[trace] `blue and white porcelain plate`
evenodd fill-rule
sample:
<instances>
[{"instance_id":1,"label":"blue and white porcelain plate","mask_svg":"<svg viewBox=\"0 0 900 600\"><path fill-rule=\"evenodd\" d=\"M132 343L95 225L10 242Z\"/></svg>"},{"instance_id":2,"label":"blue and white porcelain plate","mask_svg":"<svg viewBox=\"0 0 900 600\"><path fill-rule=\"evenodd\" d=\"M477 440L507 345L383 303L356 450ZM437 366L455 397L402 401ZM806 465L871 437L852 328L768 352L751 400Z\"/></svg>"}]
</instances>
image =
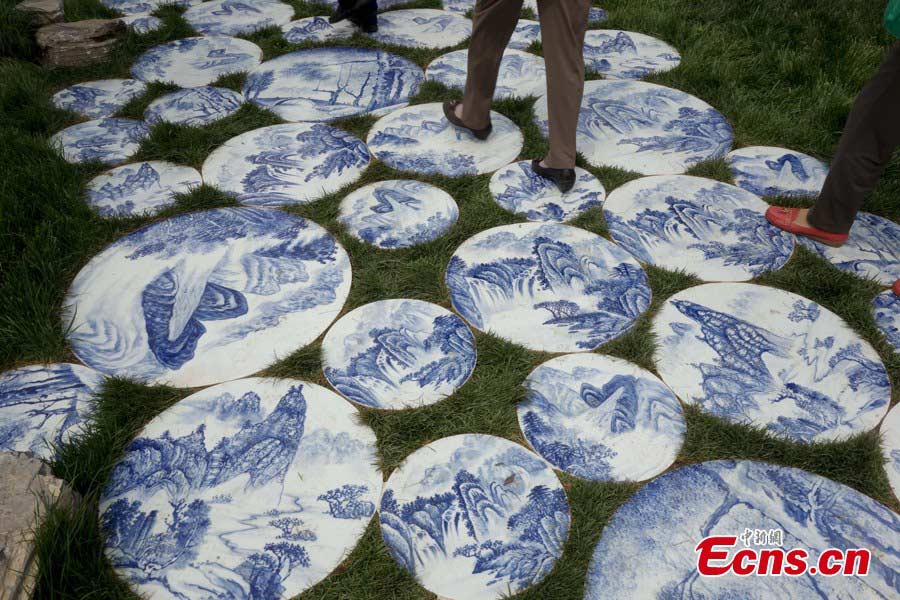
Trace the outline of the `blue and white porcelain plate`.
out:
<instances>
[{"instance_id":1,"label":"blue and white porcelain plate","mask_svg":"<svg viewBox=\"0 0 900 600\"><path fill-rule=\"evenodd\" d=\"M881 439L881 447L884 460L884 464L890 485L895 495L900 499L900 405L893 408L886 416L880 427Z\"/></svg>"},{"instance_id":2,"label":"blue and white porcelain plate","mask_svg":"<svg viewBox=\"0 0 900 600\"><path fill-rule=\"evenodd\" d=\"M226 88L209 87L205 86L178 90L162 96L153 101L147 108L144 114L146 121L152 124L163 122L192 126L202 126L219 120L237 112L243 102L243 96L237 92Z\"/></svg>"},{"instance_id":3,"label":"blue and white porcelain plate","mask_svg":"<svg viewBox=\"0 0 900 600\"><path fill-rule=\"evenodd\" d=\"M733 130L723 115L703 101L681 91L645 82L601 80L586 82L577 131L577 148L589 162L596 166L614 167L647 175L683 173L699 162L724 156L732 146ZM548 132L548 115L547 100L545 95L534 105L538 125L545 136Z\"/></svg>"},{"instance_id":4,"label":"blue and white porcelain plate","mask_svg":"<svg viewBox=\"0 0 900 600\"><path fill-rule=\"evenodd\" d=\"M178 600L209 598L291 598L321 581L347 557L363 534L376 509L383 479L377 469L376 438L371 429L359 423L357 410L334 393L317 385L294 380L249 378L208 388L180 401L151 421L125 449L125 454L110 474L99 507L101 525L105 533L106 555L113 567L143 597Z\"/></svg>"},{"instance_id":5,"label":"blue and white porcelain plate","mask_svg":"<svg viewBox=\"0 0 900 600\"><path fill-rule=\"evenodd\" d=\"M83 431L83 427L93 412L93 398L99 391L105 379L102 375L88 368L76 364L56 363L44 365L31 365L0 374L0 451L31 452L45 460L53 459L54 447L64 444Z\"/></svg>"},{"instance_id":6,"label":"blue and white porcelain plate","mask_svg":"<svg viewBox=\"0 0 900 600\"><path fill-rule=\"evenodd\" d=\"M523 50L527 48L536 41L540 41L541 37L540 32L540 23L536 21L524 19L519 19L507 47L513 49L518 49Z\"/></svg>"},{"instance_id":7,"label":"blue and white porcelain plate","mask_svg":"<svg viewBox=\"0 0 900 600\"><path fill-rule=\"evenodd\" d=\"M682 408L674 394L651 373L624 360L592 353L566 355L552 359L536 368L525 381L528 397L517 406L519 425L529 444L555 467L581 478L597 481L642 481L659 475L674 462L681 448L686 428Z\"/></svg>"},{"instance_id":8,"label":"blue and white porcelain plate","mask_svg":"<svg viewBox=\"0 0 900 600\"><path fill-rule=\"evenodd\" d=\"M176 194L189 192L193 188L202 185L200 173L190 167L163 161L149 161L124 165L102 174L91 180L87 186L86 197L88 204L97 209L102 217L122 217L152 214L174 203Z\"/></svg>"},{"instance_id":9,"label":"blue and white porcelain plate","mask_svg":"<svg viewBox=\"0 0 900 600\"><path fill-rule=\"evenodd\" d=\"M493 131L487 140L481 141L469 132L452 126L445 117L440 102L416 105L399 110L379 120L370 130L367 140L369 148L376 157L395 169L450 176L473 175L489 173L515 160L521 150L524 138L516 125L506 117L496 112L491 112Z\"/></svg>"},{"instance_id":10,"label":"blue and white porcelain plate","mask_svg":"<svg viewBox=\"0 0 900 600\"><path fill-rule=\"evenodd\" d=\"M750 192L718 181L688 176L658 176L638 179L620 187L610 194L604 206L604 215L612 238L640 261L675 271L684 271L707 281L745 281L763 273L781 268L790 258L794 249L793 236L768 223L764 215L768 205Z\"/></svg>"},{"instance_id":11,"label":"blue and white porcelain plate","mask_svg":"<svg viewBox=\"0 0 900 600\"><path fill-rule=\"evenodd\" d=\"M519 50L507 49L502 57L494 95L494 99L501 99L515 97L540 96L546 92L546 73L543 58ZM449 87L465 88L467 72L468 50L459 50L438 57L426 69L426 77Z\"/></svg>"},{"instance_id":12,"label":"blue and white porcelain plate","mask_svg":"<svg viewBox=\"0 0 900 600\"><path fill-rule=\"evenodd\" d=\"M101 3L108 8L115 10L125 15L148 15L163 6L180 6L185 7L195 5L200 3L204 0L101 0Z\"/></svg>"},{"instance_id":13,"label":"blue and white porcelain plate","mask_svg":"<svg viewBox=\"0 0 900 600\"><path fill-rule=\"evenodd\" d=\"M854 489L802 470L751 461L714 461L687 466L666 474L646 485L621 506L604 528L588 572L585 600L621 600L677 597L729 600L864 598L888 598L897 597L897 574L900 570L900 552L897 545L900 516ZM707 577L698 575L696 547L705 536L741 536L746 531L780 531L784 552L797 548L808 552L807 565L817 565L820 555L829 548L846 549L866 548L872 553L868 576L739 576L732 574ZM739 540L731 549L721 545L715 549L728 553L714 564L727 565L745 545Z\"/></svg>"},{"instance_id":14,"label":"blue and white porcelain plate","mask_svg":"<svg viewBox=\"0 0 900 600\"><path fill-rule=\"evenodd\" d=\"M141 142L150 132L148 125L141 121L118 118L102 118L71 126L53 135L49 140L51 145L61 150L64 159L71 163L79 163L97 161L107 164L118 164L124 162L138 150Z\"/></svg>"},{"instance_id":15,"label":"blue and white porcelain plate","mask_svg":"<svg viewBox=\"0 0 900 600\"><path fill-rule=\"evenodd\" d=\"M330 23L328 17L314 16L293 21L282 26L283 38L289 43L321 42L349 38L358 31L357 27L347 19L334 24Z\"/></svg>"},{"instance_id":16,"label":"blue and white porcelain plate","mask_svg":"<svg viewBox=\"0 0 900 600\"><path fill-rule=\"evenodd\" d=\"M339 129L322 124L297 123L274 125L250 131L233 138L211 153L204 162L202 170L204 181L236 196L241 203L249 205L268 206L310 203L357 180L370 162L369 152L362 141Z\"/></svg>"},{"instance_id":17,"label":"blue and white porcelain plate","mask_svg":"<svg viewBox=\"0 0 900 600\"><path fill-rule=\"evenodd\" d=\"M383 409L420 408L437 402L452 394L467 381L475 366L476 356L474 336L462 319L446 309L434 304L417 300L396 299L374 302L353 310L335 323L325 337L322 345L324 373L329 382L339 392L350 400L364 406Z\"/></svg>"},{"instance_id":18,"label":"blue and white porcelain plate","mask_svg":"<svg viewBox=\"0 0 900 600\"><path fill-rule=\"evenodd\" d=\"M246 81L243 91L246 100L272 111L287 121L325 121L367 113L382 114L407 105L410 97L417 93L425 74L416 64L402 57L378 49L346 47L327 47L289 53L266 62L251 72Z\"/></svg>"},{"instance_id":19,"label":"blue and white porcelain plate","mask_svg":"<svg viewBox=\"0 0 900 600\"><path fill-rule=\"evenodd\" d=\"M829 171L828 164L806 154L782 148L754 146L731 151L726 157L736 185L760 196L807 196L816 197L821 191Z\"/></svg>"},{"instance_id":20,"label":"blue and white porcelain plate","mask_svg":"<svg viewBox=\"0 0 900 600\"><path fill-rule=\"evenodd\" d=\"M900 225L890 220L870 213L859 212L849 234L849 238L843 246L837 248L828 246L803 237L799 238L805 246L831 263L839 269L864 278L872 279L883 285L892 285L900 276Z\"/></svg>"},{"instance_id":21,"label":"blue and white porcelain plate","mask_svg":"<svg viewBox=\"0 0 900 600\"><path fill-rule=\"evenodd\" d=\"M557 224L520 223L493 228L477 234L464 243L452 256L446 272L446 281L454 308L475 328L505 338L532 350L550 352L573 352L591 350L629 330L635 321L649 306L651 293L646 274L631 256L614 244L597 235L578 228Z\"/></svg>"},{"instance_id":22,"label":"blue and white porcelain plate","mask_svg":"<svg viewBox=\"0 0 900 600\"><path fill-rule=\"evenodd\" d=\"M668 299L652 323L658 344L655 361L660 376L683 401L731 422L763 428L778 436L802 443L841 440L876 427L887 411L891 395L886 369L876 351L838 316L810 300L780 289L741 283L706 284L685 290Z\"/></svg>"},{"instance_id":23,"label":"blue and white porcelain plate","mask_svg":"<svg viewBox=\"0 0 900 600\"><path fill-rule=\"evenodd\" d=\"M271 26L281 26L291 21L294 15L293 6L277 0L212 0L192 6L182 16L197 32L206 35L224 35L233 36L249 34Z\"/></svg>"},{"instance_id":24,"label":"blue and white porcelain plate","mask_svg":"<svg viewBox=\"0 0 900 600\"><path fill-rule=\"evenodd\" d=\"M607 11L601 8L597 7L590 7L588 15L588 19L589 23L596 23L605 21L608 19L608 15Z\"/></svg>"},{"instance_id":25,"label":"blue and white porcelain plate","mask_svg":"<svg viewBox=\"0 0 900 600\"><path fill-rule=\"evenodd\" d=\"M144 93L147 87L144 82L133 79L110 79L87 82L73 85L58 92L52 97L52 103L58 108L70 111L91 119L111 116L131 101Z\"/></svg>"},{"instance_id":26,"label":"blue and white porcelain plate","mask_svg":"<svg viewBox=\"0 0 900 600\"><path fill-rule=\"evenodd\" d=\"M382 11L404 4L408 4L414 0L378 0L378 10ZM319 2L327 5L333 8L337 8L339 4L338 0L318 0Z\"/></svg>"},{"instance_id":27,"label":"blue and white porcelain plate","mask_svg":"<svg viewBox=\"0 0 900 600\"><path fill-rule=\"evenodd\" d=\"M571 521L565 492L553 471L545 461L519 445L497 436L467 434L439 439L414 452L391 475L386 484L379 511L382 534L391 555L430 592L454 600L494 600L522 591L542 580L552 569L562 554Z\"/></svg>"},{"instance_id":28,"label":"blue and white porcelain plate","mask_svg":"<svg viewBox=\"0 0 900 600\"><path fill-rule=\"evenodd\" d=\"M132 67L131 72L138 79L149 82L171 83L184 88L198 87L211 84L224 75L251 70L261 64L262 50L254 44L246 40L224 36L209 36L185 38L177 40L152 48L140 56Z\"/></svg>"},{"instance_id":29,"label":"blue and white porcelain plate","mask_svg":"<svg viewBox=\"0 0 900 600\"><path fill-rule=\"evenodd\" d=\"M139 14L119 18L133 32L142 35L156 31L162 27L163 22L160 18L151 15Z\"/></svg>"},{"instance_id":30,"label":"blue and white porcelain plate","mask_svg":"<svg viewBox=\"0 0 900 600\"><path fill-rule=\"evenodd\" d=\"M409 9L385 12L378 16L378 31L372 34L373 39L381 43L416 48L440 48L456 46L471 36L472 22L461 15L443 10L427 9Z\"/></svg>"},{"instance_id":31,"label":"blue and white porcelain plate","mask_svg":"<svg viewBox=\"0 0 900 600\"><path fill-rule=\"evenodd\" d=\"M475 6L476 0L442 0L443 10L461 15L466 14L469 10L474 10Z\"/></svg>"},{"instance_id":32,"label":"blue and white porcelain plate","mask_svg":"<svg viewBox=\"0 0 900 600\"><path fill-rule=\"evenodd\" d=\"M347 253L326 230L314 223L276 210L257 208L226 208L181 215L148 225L118 240L91 260L76 277L65 300L62 322L71 327L68 338L76 355L88 365L104 373L178 387L198 387L249 375L316 339L338 315L350 289L351 269Z\"/></svg>"},{"instance_id":33,"label":"blue and white porcelain plate","mask_svg":"<svg viewBox=\"0 0 900 600\"><path fill-rule=\"evenodd\" d=\"M431 241L446 233L457 221L459 213L458 205L448 193L432 185L417 180L391 180L377 182L363 187L351 193L342 201L339 221L347 227L349 233L361 240L383 249L405 248Z\"/></svg>"},{"instance_id":34,"label":"blue and white porcelain plate","mask_svg":"<svg viewBox=\"0 0 900 600\"><path fill-rule=\"evenodd\" d=\"M878 327L884 334L889 344L900 354L900 296L895 295L892 290L888 290L876 296L873 302L873 309L875 321Z\"/></svg>"},{"instance_id":35,"label":"blue and white porcelain plate","mask_svg":"<svg viewBox=\"0 0 900 600\"><path fill-rule=\"evenodd\" d=\"M585 65L588 70L602 74L608 79L639 79L648 75L672 70L680 64L680 56L677 50L663 41L653 37L639 33L617 30L592 30L585 33L584 52Z\"/></svg>"},{"instance_id":36,"label":"blue and white porcelain plate","mask_svg":"<svg viewBox=\"0 0 900 600\"><path fill-rule=\"evenodd\" d=\"M563 222L574 218L592 208L602 206L606 193L602 183L588 171L576 167L576 185L568 192L562 193L554 183L537 175L533 170L530 161L521 161L502 168L493 175L490 181L490 191L495 201L505 209L525 217L530 221Z\"/></svg>"}]
</instances>

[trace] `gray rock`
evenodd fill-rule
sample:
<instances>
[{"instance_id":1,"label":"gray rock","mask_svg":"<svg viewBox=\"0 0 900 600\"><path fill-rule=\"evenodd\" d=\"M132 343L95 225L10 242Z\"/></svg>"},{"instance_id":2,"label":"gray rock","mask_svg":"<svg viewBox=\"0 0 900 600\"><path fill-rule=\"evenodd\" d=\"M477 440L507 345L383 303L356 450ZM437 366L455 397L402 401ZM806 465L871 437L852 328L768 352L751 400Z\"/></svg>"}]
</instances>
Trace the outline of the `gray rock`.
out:
<instances>
[{"instance_id":1,"label":"gray rock","mask_svg":"<svg viewBox=\"0 0 900 600\"><path fill-rule=\"evenodd\" d=\"M36 40L43 53L43 64L48 67L66 67L85 66L104 60L111 52L119 40L126 35L126 26L118 19L93 19L66 23L59 23L43 26L36 32Z\"/></svg>"},{"instance_id":2,"label":"gray rock","mask_svg":"<svg viewBox=\"0 0 900 600\"><path fill-rule=\"evenodd\" d=\"M64 21L64 13L63 0L25 0L16 5L17 10L31 14L39 25L44 25L54 23L58 23Z\"/></svg>"},{"instance_id":3,"label":"gray rock","mask_svg":"<svg viewBox=\"0 0 900 600\"><path fill-rule=\"evenodd\" d=\"M53 476L49 467L29 453L3 452L0 456L0 543L0 600L25 600L31 597L37 568L33 545L33 532L40 526L47 507L55 503L71 506L77 499L76 494L61 480Z\"/></svg>"}]
</instances>

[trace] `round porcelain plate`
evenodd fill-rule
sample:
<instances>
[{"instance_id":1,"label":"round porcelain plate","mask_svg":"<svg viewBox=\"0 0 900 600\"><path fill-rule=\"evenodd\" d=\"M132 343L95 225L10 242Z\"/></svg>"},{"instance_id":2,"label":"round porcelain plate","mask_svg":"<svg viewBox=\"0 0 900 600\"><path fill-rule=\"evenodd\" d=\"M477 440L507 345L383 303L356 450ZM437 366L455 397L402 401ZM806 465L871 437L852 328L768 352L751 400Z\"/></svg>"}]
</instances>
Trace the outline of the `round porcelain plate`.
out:
<instances>
[{"instance_id":1,"label":"round porcelain plate","mask_svg":"<svg viewBox=\"0 0 900 600\"><path fill-rule=\"evenodd\" d=\"M428 9L410 9L385 12L378 17L378 31L371 35L375 40L384 44L418 48L439 48L455 46L461 43L471 34L472 24L470 20L456 14L442 10Z\"/></svg>"},{"instance_id":2,"label":"round porcelain plate","mask_svg":"<svg viewBox=\"0 0 900 600\"><path fill-rule=\"evenodd\" d=\"M71 163L79 163L97 161L107 164L118 164L124 162L139 149L140 142L151 133L146 123L130 119L112 118L104 118L73 125L53 135L50 139L50 144L60 149L65 159Z\"/></svg>"},{"instance_id":3,"label":"round porcelain plate","mask_svg":"<svg viewBox=\"0 0 900 600\"><path fill-rule=\"evenodd\" d=\"M209 36L179 39L150 49L138 58L131 69L132 74L138 79L149 82L171 83L184 88L197 87L209 85L224 75L251 70L260 64L263 52L257 45L245 40L224 36Z\"/></svg>"},{"instance_id":4,"label":"round porcelain plate","mask_svg":"<svg viewBox=\"0 0 900 600\"><path fill-rule=\"evenodd\" d=\"M173 203L175 194L189 192L192 188L203 184L200 174L193 168L162 161L151 161L124 165L95 177L87 186L87 202L99 211L100 215L106 217L130 216L151 214Z\"/></svg>"},{"instance_id":5,"label":"round porcelain plate","mask_svg":"<svg viewBox=\"0 0 900 600\"><path fill-rule=\"evenodd\" d=\"M889 482L895 495L900 499L900 405L893 408L885 418L880 428L882 453Z\"/></svg>"},{"instance_id":6,"label":"round porcelain plate","mask_svg":"<svg viewBox=\"0 0 900 600\"><path fill-rule=\"evenodd\" d=\"M82 83L73 85L58 92L51 98L55 107L74 112L87 118L94 119L111 116L133 99L143 94L147 87L145 83L134 79L109 79Z\"/></svg>"},{"instance_id":7,"label":"round porcelain plate","mask_svg":"<svg viewBox=\"0 0 900 600\"><path fill-rule=\"evenodd\" d=\"M760 196L818 196L821 190L828 173L828 166L814 157L798 152L781 148L754 146L731 151L726 157L736 185Z\"/></svg>"},{"instance_id":8,"label":"round porcelain plate","mask_svg":"<svg viewBox=\"0 0 900 600\"><path fill-rule=\"evenodd\" d=\"M900 296L895 295L892 290L887 290L877 296L873 302L873 308L876 324L886 337L889 344L900 354Z\"/></svg>"},{"instance_id":9,"label":"round porcelain plate","mask_svg":"<svg viewBox=\"0 0 900 600\"><path fill-rule=\"evenodd\" d=\"M162 122L192 126L202 126L212 123L235 113L240 107L243 101L243 97L235 91L225 88L207 87L202 87L178 90L162 96L153 101L147 108L144 115L148 122L154 124Z\"/></svg>"},{"instance_id":10,"label":"round porcelain plate","mask_svg":"<svg viewBox=\"0 0 900 600\"><path fill-rule=\"evenodd\" d=\"M677 50L663 41L644 34L618 30L591 30L586 33L584 45L585 68L602 74L608 79L639 79L651 74L667 71L676 68L680 63L680 56Z\"/></svg>"},{"instance_id":11,"label":"round porcelain plate","mask_svg":"<svg viewBox=\"0 0 900 600\"><path fill-rule=\"evenodd\" d=\"M507 49L502 58L494 95L494 99L543 95L546 90L546 76L543 58L519 50ZM465 89L468 60L468 50L459 50L438 57L427 68L426 77L450 87Z\"/></svg>"},{"instance_id":12,"label":"round porcelain plate","mask_svg":"<svg viewBox=\"0 0 900 600\"><path fill-rule=\"evenodd\" d=\"M183 17L198 33L209 35L246 35L267 27L284 25L293 19L294 9L291 5L275 0L254 0L250 2L243 0L211 0L193 6L184 13Z\"/></svg>"}]
</instances>

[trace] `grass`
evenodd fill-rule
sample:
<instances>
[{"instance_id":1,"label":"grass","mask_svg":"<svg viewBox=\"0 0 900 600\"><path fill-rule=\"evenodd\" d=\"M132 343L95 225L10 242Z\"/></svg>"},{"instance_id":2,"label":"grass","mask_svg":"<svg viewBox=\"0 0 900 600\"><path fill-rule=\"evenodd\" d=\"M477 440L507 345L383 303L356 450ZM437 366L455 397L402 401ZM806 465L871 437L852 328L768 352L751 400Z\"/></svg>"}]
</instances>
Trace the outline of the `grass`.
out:
<instances>
[{"instance_id":1,"label":"grass","mask_svg":"<svg viewBox=\"0 0 900 600\"><path fill-rule=\"evenodd\" d=\"M782 145L830 159L854 95L876 68L890 40L879 25L884 0L741 0L605 0L602 4L611 14L606 27L637 31L663 38L681 51L684 61L678 69L650 80L695 94L723 112L735 128L736 145ZM54 109L48 99L54 91L82 80L126 76L132 60L148 47L192 33L175 7L159 10L165 27L145 36L130 34L108 63L86 68L43 71L34 65L33 25L11 9L16 0L0 0L0 271L0 370L34 362L73 360L59 314L64 292L79 269L103 247L147 222L181 213L234 204L227 196L207 186L183 196L159 217L100 220L81 201L86 182L104 169L99 165L68 165L46 144L49 135L78 120L75 115ZM453 250L478 231L520 220L491 202L487 176L450 178L409 175L374 161L358 183L312 204L284 209L312 219L334 232L351 256L355 280L344 311L381 298L417 298L450 306L442 274ZM150 387L113 379L97 400L97 416L83 437L61 449L53 469L85 497L75 511L54 510L36 538L40 565L37 598L135 598L104 561L97 517L97 497L112 466L141 426L192 390ZM548 357L479 332L477 368L470 381L448 400L420 410L392 412L361 410L363 420L377 433L381 468L388 474L410 453L430 441L463 432L489 433L524 442L514 416L525 376ZM876 432L838 443L800 446L687 409L688 434L675 466L723 458L747 458L804 468L855 488L897 510L881 461ZM395 251L379 251L348 236L336 220L339 199L356 186L398 176L419 178L445 189L460 203L460 221L447 236L418 247ZM900 359L876 331L868 306L880 287L837 270L801 248L783 270L759 278L757 282L797 292L833 310L875 346L887 366L894 390L892 404L900 398ZM589 483L562 474L572 511L572 527L564 554L551 575L520 598L580 599L592 550L610 516L641 485ZM337 571L300 597L304 599L410 599L430 596L390 558L373 521L359 545ZM248 105L231 117L205 128L158 126L140 148L139 158L170 160L199 167L212 149L239 133L280 121L275 115ZM667 297L699 281L686 275L648 267L654 304L630 333L598 349L653 370L652 316ZM271 365L264 374L323 382L318 341ZM522 157L539 156L547 149L530 116L533 99L501 101L495 108L520 125L526 138ZM866 209L900 221L900 161L892 163ZM275 28L248 37L263 48L266 59L303 47L283 42ZM110 13L95 0L67 0L68 19L107 17ZM638 175L613 169L596 169L582 163L611 190ZM147 94L124 108L121 115L139 118L147 104L169 88L152 84ZM724 161L711 161L694 167L691 173L729 181ZM414 102L436 101L460 93L429 82ZM573 224L606 235L602 212L593 209ZM374 119L358 116L337 125L363 138ZM389 48L424 66L441 52ZM327 13L327 7L293 2L298 16ZM240 90L242 76L232 76L219 83ZM438 7L438 0L416 0L410 6ZM353 44L375 45L359 34Z\"/></svg>"}]
</instances>

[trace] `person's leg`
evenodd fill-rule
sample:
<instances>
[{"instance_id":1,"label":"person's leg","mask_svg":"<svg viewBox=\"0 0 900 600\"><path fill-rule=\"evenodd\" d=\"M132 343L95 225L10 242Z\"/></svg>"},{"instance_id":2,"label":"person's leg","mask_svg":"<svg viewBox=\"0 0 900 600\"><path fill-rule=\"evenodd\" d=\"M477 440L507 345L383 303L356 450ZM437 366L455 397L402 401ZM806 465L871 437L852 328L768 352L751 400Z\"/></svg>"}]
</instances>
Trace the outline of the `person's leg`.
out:
<instances>
[{"instance_id":1,"label":"person's leg","mask_svg":"<svg viewBox=\"0 0 900 600\"><path fill-rule=\"evenodd\" d=\"M574 169L576 154L576 132L584 86L585 70L583 56L583 46L591 0L538 0L543 52L546 66L550 151L542 162L544 166L557 169Z\"/></svg>"},{"instance_id":2,"label":"person's leg","mask_svg":"<svg viewBox=\"0 0 900 600\"><path fill-rule=\"evenodd\" d=\"M869 80L855 101L849 116L827 179L813 208L805 215L801 214L812 226L831 233L848 233L857 213L861 208L864 200L877 184L894 151L900 144L900 41L891 49L875 76Z\"/></svg>"},{"instance_id":3,"label":"person's leg","mask_svg":"<svg viewBox=\"0 0 900 600\"><path fill-rule=\"evenodd\" d=\"M503 53L513 33L521 11L523 0L478 0L473 17L473 29L468 52L468 65L466 86L461 108L457 108L457 115L469 126L475 129L487 127L490 121L490 110Z\"/></svg>"}]
</instances>

